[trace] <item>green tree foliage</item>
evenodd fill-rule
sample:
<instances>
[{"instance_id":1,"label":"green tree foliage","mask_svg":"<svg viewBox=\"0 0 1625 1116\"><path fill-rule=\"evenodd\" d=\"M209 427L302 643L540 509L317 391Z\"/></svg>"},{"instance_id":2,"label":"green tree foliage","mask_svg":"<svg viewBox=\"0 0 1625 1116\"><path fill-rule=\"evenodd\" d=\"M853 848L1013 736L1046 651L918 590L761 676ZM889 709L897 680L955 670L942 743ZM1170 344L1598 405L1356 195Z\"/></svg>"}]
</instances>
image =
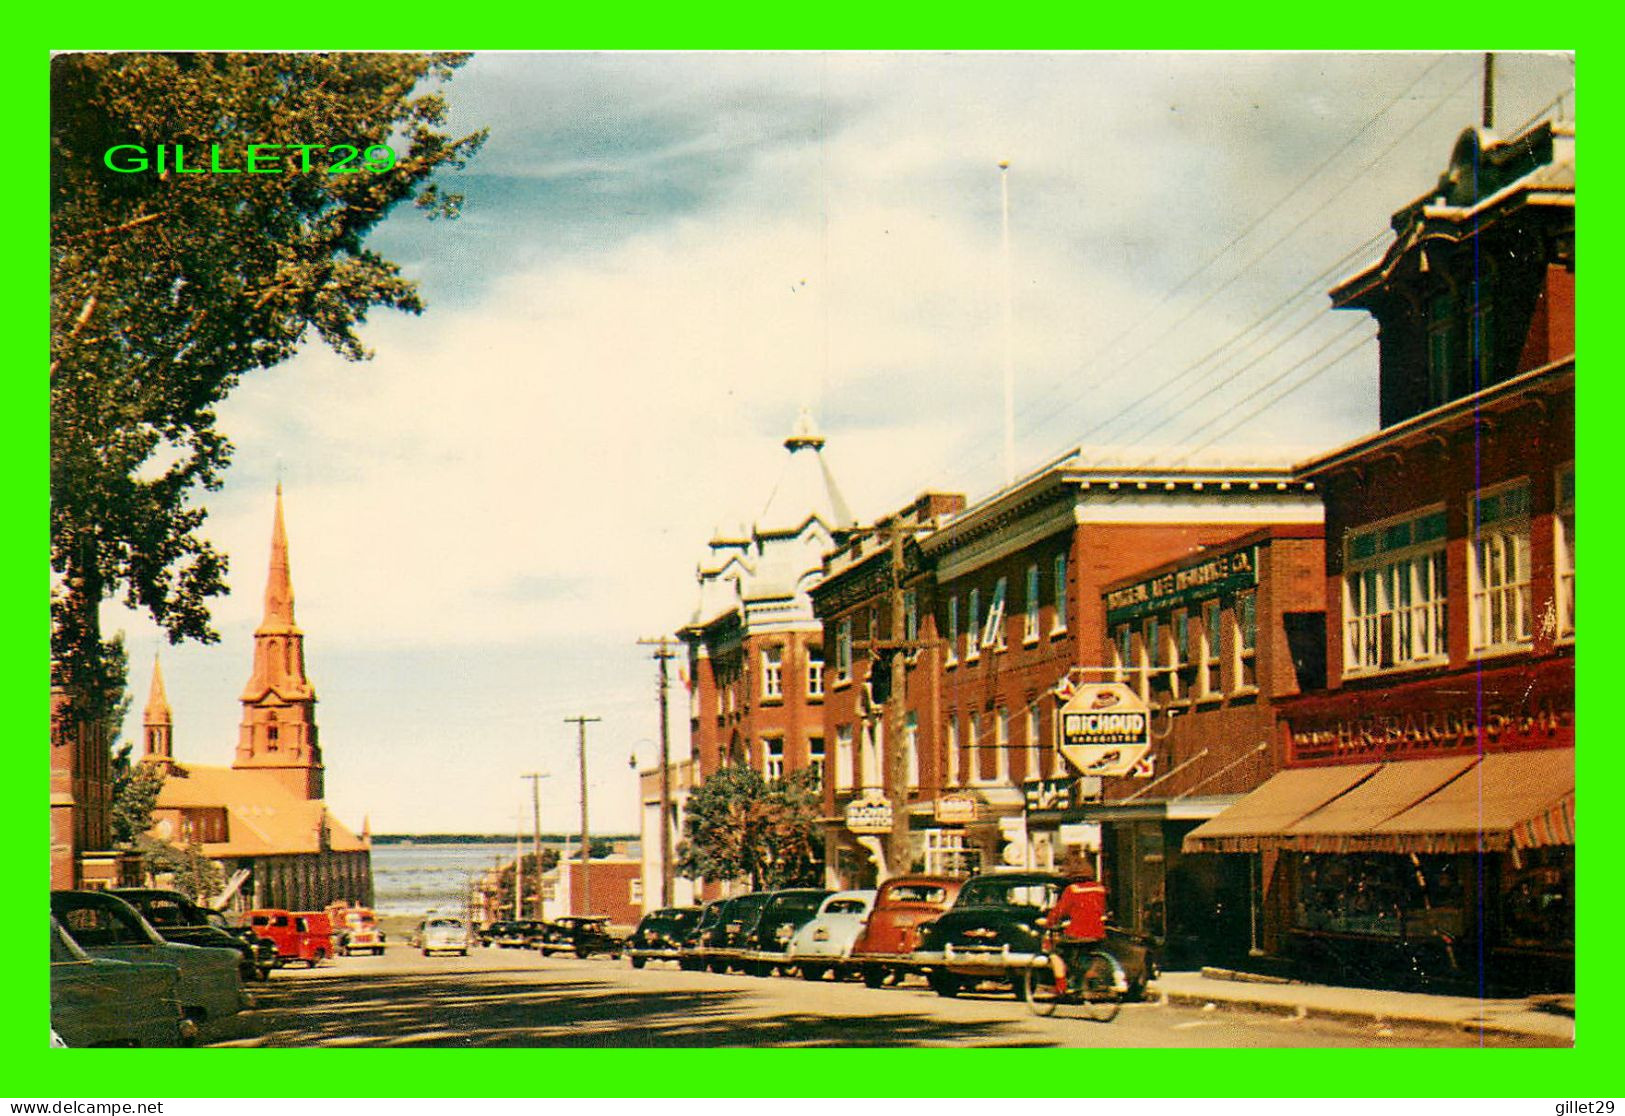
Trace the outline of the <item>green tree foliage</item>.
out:
<instances>
[{"instance_id":1,"label":"green tree foliage","mask_svg":"<svg viewBox=\"0 0 1625 1116\"><path fill-rule=\"evenodd\" d=\"M207 510L192 501L199 491L217 489L233 448L216 426L215 409L244 374L288 359L312 334L349 360L369 356L356 331L374 306L420 313L424 303L397 265L363 246L366 236L398 203L409 199L431 217L455 216L460 200L431 181L437 170L464 165L486 138L483 131L455 139L441 130L448 108L440 89L467 56L439 54L122 54L61 54L52 59L51 184L51 423L53 681L66 685L80 715L101 715L92 705L110 686L97 611L102 600L121 594L129 607L146 609L173 640L214 640L207 602L225 591L225 560L200 533ZM183 146L197 166L218 143L224 166L241 166L248 144L383 144L399 153L395 167L383 173L330 174L325 169L264 174L176 173L114 173L103 157L114 144Z\"/></svg>"},{"instance_id":2,"label":"green tree foliage","mask_svg":"<svg viewBox=\"0 0 1625 1116\"><path fill-rule=\"evenodd\" d=\"M113 843L117 847L129 847L151 827L153 812L165 778L164 770L157 764L131 762L132 745L127 744L118 750L113 759L113 790L110 823Z\"/></svg>"},{"instance_id":3,"label":"green tree foliage","mask_svg":"<svg viewBox=\"0 0 1625 1116\"><path fill-rule=\"evenodd\" d=\"M690 794L686 807L685 838L677 851L677 869L688 877L724 880L748 876L755 890L819 883L822 873L818 820L821 800L812 771L803 770L780 780L769 781L747 765L731 764L720 768Z\"/></svg>"},{"instance_id":4,"label":"green tree foliage","mask_svg":"<svg viewBox=\"0 0 1625 1116\"><path fill-rule=\"evenodd\" d=\"M498 872L496 884L498 898L496 906L499 911L512 913L514 898L514 868L511 862L502 866ZM535 853L524 853L521 862L523 897L535 895L537 876ZM545 873L556 867L560 859L559 849L544 846L541 852L541 871ZM527 900L520 917L532 917L533 911L531 905Z\"/></svg>"},{"instance_id":5,"label":"green tree foliage","mask_svg":"<svg viewBox=\"0 0 1625 1116\"><path fill-rule=\"evenodd\" d=\"M144 870L151 879L168 875L167 887L184 893L199 904L208 905L224 888L225 876L221 865L207 856L200 842L192 840L183 848L146 836L137 838L136 845L142 856Z\"/></svg>"}]
</instances>

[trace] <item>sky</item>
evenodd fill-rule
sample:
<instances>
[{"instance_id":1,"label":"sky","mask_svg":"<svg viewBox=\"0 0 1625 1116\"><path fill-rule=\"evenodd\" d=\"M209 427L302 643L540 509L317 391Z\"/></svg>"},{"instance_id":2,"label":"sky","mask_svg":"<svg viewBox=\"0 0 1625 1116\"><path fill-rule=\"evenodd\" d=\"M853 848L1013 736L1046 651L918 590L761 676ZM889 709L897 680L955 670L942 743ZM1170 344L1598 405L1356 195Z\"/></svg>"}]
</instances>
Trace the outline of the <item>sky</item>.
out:
<instances>
[{"instance_id":1,"label":"sky","mask_svg":"<svg viewBox=\"0 0 1625 1116\"><path fill-rule=\"evenodd\" d=\"M276 483L282 482L293 580L327 770L327 803L347 824L383 833L530 831L530 772L540 772L543 829L579 826L576 715L602 718L587 727L589 805L594 832L636 832L639 767L658 760L656 666L637 639L671 634L691 617L707 539L749 525L767 501L799 408L808 408L828 440L824 454L856 516L872 520L931 488L984 497L1003 485L1002 374L1013 368L1017 474L1081 445L1090 460L1304 459L1376 429L1376 330L1364 313L1332 311L1325 291L1382 254L1392 213L1433 187L1460 132L1481 119L1480 54L478 54L446 88L456 135L488 125L492 138L469 168L444 180L467 198L459 221L431 223L407 208L391 215L368 242L421 284L424 316L378 311L362 330L374 359L349 364L313 342L285 365L247 377L218 413L237 453L221 492L203 494L207 535L230 559L230 595L214 605L218 644L169 646L151 622L109 601L103 630L127 633L134 703L125 738L137 739L155 653L161 655L181 762L230 764L263 596ZM1506 134L1541 114L1574 117L1570 57L1502 54L1496 58L1496 126ZM673 680L673 756L687 754L687 699Z\"/></svg>"}]
</instances>

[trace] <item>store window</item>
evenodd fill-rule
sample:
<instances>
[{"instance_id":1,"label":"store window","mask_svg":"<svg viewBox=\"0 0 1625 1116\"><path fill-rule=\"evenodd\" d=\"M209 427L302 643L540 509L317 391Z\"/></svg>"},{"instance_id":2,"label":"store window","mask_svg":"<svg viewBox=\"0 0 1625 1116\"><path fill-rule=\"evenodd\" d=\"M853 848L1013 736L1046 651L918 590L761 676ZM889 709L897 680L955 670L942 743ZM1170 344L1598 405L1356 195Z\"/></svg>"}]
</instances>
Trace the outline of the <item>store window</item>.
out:
<instances>
[{"instance_id":1,"label":"store window","mask_svg":"<svg viewBox=\"0 0 1625 1116\"><path fill-rule=\"evenodd\" d=\"M852 657L852 622L849 617L838 620L836 646L836 683L841 684L851 681Z\"/></svg>"},{"instance_id":2,"label":"store window","mask_svg":"<svg viewBox=\"0 0 1625 1116\"><path fill-rule=\"evenodd\" d=\"M1462 864L1457 856L1405 854L1343 855L1300 854L1298 895L1293 924L1303 930L1425 942L1443 936L1458 938L1463 934L1466 900Z\"/></svg>"},{"instance_id":3,"label":"store window","mask_svg":"<svg viewBox=\"0 0 1625 1116\"><path fill-rule=\"evenodd\" d=\"M1067 559L1065 553L1056 555L1054 562L1054 617L1051 630L1052 635L1066 630L1068 620L1067 611Z\"/></svg>"},{"instance_id":4,"label":"store window","mask_svg":"<svg viewBox=\"0 0 1625 1116\"><path fill-rule=\"evenodd\" d=\"M1345 548L1344 605L1344 674L1356 675L1441 661L1446 657L1447 594L1445 544L1445 515L1442 509L1436 509L1364 528L1351 534Z\"/></svg>"},{"instance_id":5,"label":"store window","mask_svg":"<svg viewBox=\"0 0 1625 1116\"><path fill-rule=\"evenodd\" d=\"M1521 647L1531 642L1529 485L1526 479L1475 494L1470 504L1472 522L1470 555L1471 599L1470 622L1473 652L1486 653Z\"/></svg>"},{"instance_id":6,"label":"store window","mask_svg":"<svg viewBox=\"0 0 1625 1116\"><path fill-rule=\"evenodd\" d=\"M1039 570L1037 564L1029 565L1026 574L1026 583L1025 608L1023 628L1023 643L1035 643L1039 635Z\"/></svg>"},{"instance_id":7,"label":"store window","mask_svg":"<svg viewBox=\"0 0 1625 1116\"><path fill-rule=\"evenodd\" d=\"M1556 568L1556 598L1558 638L1571 641L1575 634L1575 473L1573 465L1569 465L1559 471L1557 479L1555 564Z\"/></svg>"},{"instance_id":8,"label":"store window","mask_svg":"<svg viewBox=\"0 0 1625 1116\"><path fill-rule=\"evenodd\" d=\"M1196 696L1200 699L1218 697L1222 690L1221 677L1221 618L1220 601L1216 598L1205 602L1201 606L1201 626L1197 656L1198 662Z\"/></svg>"},{"instance_id":9,"label":"store window","mask_svg":"<svg viewBox=\"0 0 1625 1116\"><path fill-rule=\"evenodd\" d=\"M981 869L981 853L979 848L970 842L966 834L961 830L930 829L925 831L925 870L928 875L971 876Z\"/></svg>"},{"instance_id":10,"label":"store window","mask_svg":"<svg viewBox=\"0 0 1625 1116\"><path fill-rule=\"evenodd\" d=\"M1257 590L1247 590L1236 594L1234 607L1235 645L1234 674L1236 689L1244 691L1256 688L1257 682L1256 652L1257 646Z\"/></svg>"},{"instance_id":11,"label":"store window","mask_svg":"<svg viewBox=\"0 0 1625 1116\"><path fill-rule=\"evenodd\" d=\"M764 700L775 700L783 698L783 646L764 647L761 653L762 679L762 696Z\"/></svg>"}]
</instances>

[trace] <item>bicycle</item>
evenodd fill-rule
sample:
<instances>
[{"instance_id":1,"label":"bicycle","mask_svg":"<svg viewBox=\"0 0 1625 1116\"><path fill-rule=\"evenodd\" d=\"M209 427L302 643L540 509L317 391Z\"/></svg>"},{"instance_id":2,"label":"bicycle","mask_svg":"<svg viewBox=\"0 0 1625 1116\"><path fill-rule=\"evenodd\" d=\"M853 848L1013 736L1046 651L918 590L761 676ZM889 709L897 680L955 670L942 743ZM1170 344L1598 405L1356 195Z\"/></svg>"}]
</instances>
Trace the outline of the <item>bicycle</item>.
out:
<instances>
[{"instance_id":1,"label":"bicycle","mask_svg":"<svg viewBox=\"0 0 1625 1116\"><path fill-rule=\"evenodd\" d=\"M1128 992L1129 984L1126 972L1117 958L1102 947L1089 950L1082 974L1075 965L1068 971L1065 990L1058 994L1046 953L1042 961L1029 966L1021 979L1021 995L1029 1010L1035 1015L1046 1017L1055 1015L1062 1005L1080 1006L1087 1018L1097 1022L1110 1022L1116 1017ZM1046 945L1053 949L1053 940Z\"/></svg>"}]
</instances>

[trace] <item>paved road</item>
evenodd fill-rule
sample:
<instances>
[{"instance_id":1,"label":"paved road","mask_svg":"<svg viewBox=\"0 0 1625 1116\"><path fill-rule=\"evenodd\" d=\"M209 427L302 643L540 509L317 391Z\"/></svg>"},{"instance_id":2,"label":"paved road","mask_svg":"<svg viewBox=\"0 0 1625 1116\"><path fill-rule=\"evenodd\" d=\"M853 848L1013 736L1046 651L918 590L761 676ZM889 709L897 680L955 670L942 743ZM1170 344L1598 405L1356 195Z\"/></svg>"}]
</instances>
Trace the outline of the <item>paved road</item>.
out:
<instances>
[{"instance_id":1,"label":"paved road","mask_svg":"<svg viewBox=\"0 0 1625 1116\"><path fill-rule=\"evenodd\" d=\"M875 990L850 983L681 972L669 964L652 964L641 971L607 958L541 957L534 952L476 948L469 957L423 957L395 946L382 957L339 958L313 971L285 969L257 988L262 1006L243 1020L236 1038L215 1045L291 1047L324 1046L441 1047L1123 1047L1313 1047L1478 1046L1476 1037L1424 1029L1409 1030L1147 1004L1128 1005L1113 1023L1030 1016L1008 993L939 998L921 984Z\"/></svg>"}]
</instances>

